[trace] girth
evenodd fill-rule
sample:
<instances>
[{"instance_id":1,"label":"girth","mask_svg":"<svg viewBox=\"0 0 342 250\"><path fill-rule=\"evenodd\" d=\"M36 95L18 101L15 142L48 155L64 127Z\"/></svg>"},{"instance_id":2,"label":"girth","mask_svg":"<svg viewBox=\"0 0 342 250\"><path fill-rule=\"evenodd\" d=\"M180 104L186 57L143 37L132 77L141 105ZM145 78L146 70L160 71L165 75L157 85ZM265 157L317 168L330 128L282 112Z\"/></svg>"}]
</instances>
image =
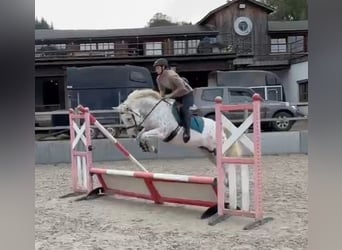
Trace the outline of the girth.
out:
<instances>
[{"instance_id":1,"label":"girth","mask_svg":"<svg viewBox=\"0 0 342 250\"><path fill-rule=\"evenodd\" d=\"M176 136L177 135L180 128L180 126L176 126L178 127L170 133L164 140L163 138L163 142L168 142L175 138Z\"/></svg>"}]
</instances>

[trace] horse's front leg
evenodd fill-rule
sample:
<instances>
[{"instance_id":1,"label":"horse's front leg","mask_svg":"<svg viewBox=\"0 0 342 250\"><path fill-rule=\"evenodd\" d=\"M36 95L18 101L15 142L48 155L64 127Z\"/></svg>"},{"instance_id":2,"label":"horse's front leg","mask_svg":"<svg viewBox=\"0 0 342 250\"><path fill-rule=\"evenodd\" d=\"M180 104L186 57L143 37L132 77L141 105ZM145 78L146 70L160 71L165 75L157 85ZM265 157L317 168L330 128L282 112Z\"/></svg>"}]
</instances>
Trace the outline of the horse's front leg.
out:
<instances>
[{"instance_id":1,"label":"horse's front leg","mask_svg":"<svg viewBox=\"0 0 342 250\"><path fill-rule=\"evenodd\" d=\"M145 131L139 134L139 141L140 145L143 149L145 151L157 153L158 151L157 147L152 144L151 144L149 140L153 138L154 139L160 139L164 138L164 133L163 135L162 131L158 128L147 131Z\"/></svg>"},{"instance_id":2,"label":"horse's front leg","mask_svg":"<svg viewBox=\"0 0 342 250\"><path fill-rule=\"evenodd\" d=\"M142 134L146 132L146 128L144 128L139 132L138 133L136 136L136 140L139 141L140 141L140 139L142 135Z\"/></svg>"},{"instance_id":3,"label":"horse's front leg","mask_svg":"<svg viewBox=\"0 0 342 250\"><path fill-rule=\"evenodd\" d=\"M145 140L141 140L141 138L142 134L146 132L146 129L144 128L137 134L136 139L140 148L141 148L143 152L148 152L149 150L149 146L147 141Z\"/></svg>"}]
</instances>

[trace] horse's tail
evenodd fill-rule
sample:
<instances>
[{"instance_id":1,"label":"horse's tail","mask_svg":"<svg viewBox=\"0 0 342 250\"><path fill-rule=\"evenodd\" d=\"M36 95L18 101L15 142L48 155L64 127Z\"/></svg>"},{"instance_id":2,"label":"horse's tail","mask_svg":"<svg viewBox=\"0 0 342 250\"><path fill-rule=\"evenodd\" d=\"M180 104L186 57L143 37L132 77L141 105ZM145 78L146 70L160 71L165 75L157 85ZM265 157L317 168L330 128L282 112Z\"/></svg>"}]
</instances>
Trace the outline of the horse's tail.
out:
<instances>
[{"instance_id":1,"label":"horse's tail","mask_svg":"<svg viewBox=\"0 0 342 250\"><path fill-rule=\"evenodd\" d=\"M243 155L243 149L242 145L240 141L236 141L225 154L225 156L235 157L239 157ZM223 129L225 140L227 140L231 134L231 133L227 128L223 127Z\"/></svg>"}]
</instances>

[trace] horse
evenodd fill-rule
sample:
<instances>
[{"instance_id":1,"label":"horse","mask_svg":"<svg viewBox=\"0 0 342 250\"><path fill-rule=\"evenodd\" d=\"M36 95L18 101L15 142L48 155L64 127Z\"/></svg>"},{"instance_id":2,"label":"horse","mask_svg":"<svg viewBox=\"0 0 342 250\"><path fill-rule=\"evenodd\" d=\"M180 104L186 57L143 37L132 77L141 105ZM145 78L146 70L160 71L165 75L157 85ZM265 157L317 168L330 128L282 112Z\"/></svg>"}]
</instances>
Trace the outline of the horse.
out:
<instances>
[{"instance_id":1,"label":"horse","mask_svg":"<svg viewBox=\"0 0 342 250\"><path fill-rule=\"evenodd\" d=\"M121 119L126 128L127 133L129 137L136 138L144 152L152 152L157 153L157 148L151 143L151 139L159 139L166 143L187 147L198 148L216 167L216 124L214 120L208 118L196 116L192 116L191 128L190 132L191 138L187 143L184 143L182 136L184 130L178 118L179 114L174 99L165 99L156 91L152 89L139 89L132 92L127 96L126 100L117 107ZM238 140L232 146L225 154L226 156L237 157L241 156L243 148ZM224 128L222 136L226 141L231 132Z\"/></svg>"}]
</instances>

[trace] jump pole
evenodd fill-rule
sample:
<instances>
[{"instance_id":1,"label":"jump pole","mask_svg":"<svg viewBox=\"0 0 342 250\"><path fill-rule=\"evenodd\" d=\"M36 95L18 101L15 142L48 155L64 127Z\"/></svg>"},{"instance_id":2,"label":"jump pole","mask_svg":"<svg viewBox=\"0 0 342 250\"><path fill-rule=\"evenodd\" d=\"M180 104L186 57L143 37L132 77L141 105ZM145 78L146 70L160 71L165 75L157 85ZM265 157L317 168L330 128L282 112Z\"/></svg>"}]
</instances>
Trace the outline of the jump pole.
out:
<instances>
[{"instance_id":1,"label":"jump pole","mask_svg":"<svg viewBox=\"0 0 342 250\"><path fill-rule=\"evenodd\" d=\"M89 120L90 124L95 126L111 141L112 141L119 151L126 157L130 160L143 171L146 172L148 172L148 170L131 154L126 148L99 123L95 117L91 114L90 113L88 108L84 108L84 107L80 105L75 109L81 111L82 113L86 113L89 118Z\"/></svg>"}]
</instances>

